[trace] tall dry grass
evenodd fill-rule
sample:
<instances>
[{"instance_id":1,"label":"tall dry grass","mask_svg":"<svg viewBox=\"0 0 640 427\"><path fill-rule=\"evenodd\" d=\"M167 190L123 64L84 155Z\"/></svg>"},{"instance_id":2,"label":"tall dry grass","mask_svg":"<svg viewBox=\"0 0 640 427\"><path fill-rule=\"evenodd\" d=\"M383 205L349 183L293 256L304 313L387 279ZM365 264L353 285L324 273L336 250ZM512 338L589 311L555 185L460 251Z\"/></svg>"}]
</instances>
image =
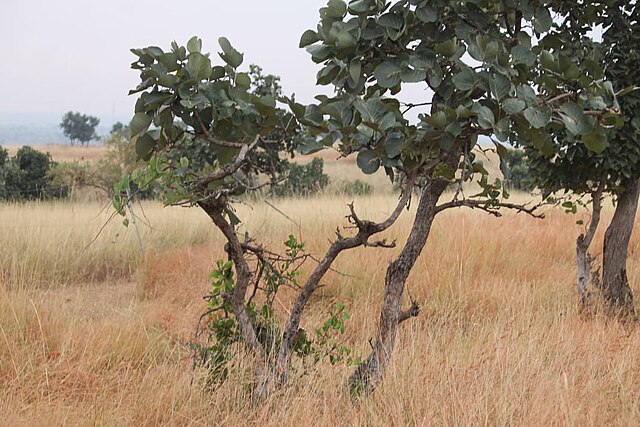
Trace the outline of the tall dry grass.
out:
<instances>
[{"instance_id":1,"label":"tall dry grass","mask_svg":"<svg viewBox=\"0 0 640 427\"><path fill-rule=\"evenodd\" d=\"M4 284L0 291L0 425L26 425L266 425L637 425L640 415L640 336L637 327L597 318L581 318L576 309L574 243L578 227L573 216L551 211L544 222L513 213L497 219L478 211L447 211L436 219L428 245L408 280L408 292L423 305L421 316L403 324L392 364L383 384L371 397L354 407L343 386L351 367L323 365L293 379L290 385L264 405L253 409L247 403L243 376L237 375L213 394L203 391L200 371L192 372L187 344L203 308L212 261L222 256L221 241L200 211L145 205L145 211L153 228L142 226L148 256L140 258L133 230L111 223L88 251L82 251L105 220L99 205L35 204L0 207L1 264ZM334 267L344 274L330 273L311 305L303 326L312 331L335 301L345 302L351 314L344 340L365 356L376 326L386 264L399 251L365 248L342 255ZM301 235L309 250L320 254L336 226L345 224L347 199L322 198L275 201L275 208L263 203L239 206L239 213L255 236L275 248L291 233ZM354 200L361 215L380 220L391 210L396 196L384 195ZM406 212L385 237L398 236L400 245L409 230L412 212ZM632 239L629 277L633 284L638 283L638 233Z\"/></svg>"}]
</instances>

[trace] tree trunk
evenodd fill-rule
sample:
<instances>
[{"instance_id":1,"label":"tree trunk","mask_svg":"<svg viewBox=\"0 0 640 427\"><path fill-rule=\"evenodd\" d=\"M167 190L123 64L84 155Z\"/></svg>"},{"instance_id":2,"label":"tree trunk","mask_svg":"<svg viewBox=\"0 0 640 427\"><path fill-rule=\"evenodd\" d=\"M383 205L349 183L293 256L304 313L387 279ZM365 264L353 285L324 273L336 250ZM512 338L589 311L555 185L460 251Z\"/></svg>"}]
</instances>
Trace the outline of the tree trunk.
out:
<instances>
[{"instance_id":1,"label":"tree trunk","mask_svg":"<svg viewBox=\"0 0 640 427\"><path fill-rule=\"evenodd\" d=\"M586 233L579 235L576 241L576 253L578 274L577 283L578 292L580 299L581 306L584 308L591 304L592 296L590 283L591 273L592 259L588 251L600 221L601 211L602 207L601 200L602 193L604 189L604 182L602 182L596 191L592 193L592 213Z\"/></svg>"},{"instance_id":2,"label":"tree trunk","mask_svg":"<svg viewBox=\"0 0 640 427\"><path fill-rule=\"evenodd\" d=\"M379 326L372 351L368 358L362 362L348 380L349 389L353 398L370 393L381 380L389 364L395 344L399 322L401 321L401 310L402 298L406 281L408 276L427 240L436 211L436 205L441 195L446 188L448 183L441 180L430 180L423 189L410 235L405 245L397 258L388 265L385 279L384 298L380 314Z\"/></svg>"},{"instance_id":3,"label":"tree trunk","mask_svg":"<svg viewBox=\"0 0 640 427\"><path fill-rule=\"evenodd\" d=\"M627 258L629 242L634 225L640 191L640 183L636 180L628 183L625 192L620 195L613 218L605 233L603 253L603 273L602 288L605 299L610 308L614 313L624 317L635 317L632 294L627 275Z\"/></svg>"}]
</instances>

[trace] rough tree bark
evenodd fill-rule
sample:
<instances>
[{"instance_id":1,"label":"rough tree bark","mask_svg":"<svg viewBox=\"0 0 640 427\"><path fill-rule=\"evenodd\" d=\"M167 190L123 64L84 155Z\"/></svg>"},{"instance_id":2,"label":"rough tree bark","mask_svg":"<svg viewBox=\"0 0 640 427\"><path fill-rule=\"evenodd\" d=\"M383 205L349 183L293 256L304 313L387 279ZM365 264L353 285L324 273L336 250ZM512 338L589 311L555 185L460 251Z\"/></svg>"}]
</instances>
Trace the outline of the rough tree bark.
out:
<instances>
[{"instance_id":1,"label":"rough tree bark","mask_svg":"<svg viewBox=\"0 0 640 427\"><path fill-rule=\"evenodd\" d=\"M605 233L603 253L603 267L602 288L605 299L610 309L622 317L635 317L633 298L627 275L627 257L629 243L637 211L640 188L639 180L629 181L624 192L619 197L613 218Z\"/></svg>"},{"instance_id":2,"label":"rough tree bark","mask_svg":"<svg viewBox=\"0 0 640 427\"><path fill-rule=\"evenodd\" d=\"M596 191L592 193L592 209L591 218L586 233L579 235L576 241L576 254L578 274L577 281L577 285L581 306L584 308L591 304L592 300L592 294L590 286L592 259L588 251L600 221L602 205L601 200L604 187L604 181L599 186Z\"/></svg>"},{"instance_id":3,"label":"rough tree bark","mask_svg":"<svg viewBox=\"0 0 640 427\"><path fill-rule=\"evenodd\" d=\"M384 299L381 309L378 330L371 354L357 368L348 381L349 388L353 397L370 393L381 380L389 364L396 340L399 323L409 317L401 309L402 299L407 278L426 242L436 213L437 202L449 183L443 180L429 180L422 191L411 232L405 245L396 259L388 266L385 278ZM413 311L412 315L417 315L417 311Z\"/></svg>"}]
</instances>

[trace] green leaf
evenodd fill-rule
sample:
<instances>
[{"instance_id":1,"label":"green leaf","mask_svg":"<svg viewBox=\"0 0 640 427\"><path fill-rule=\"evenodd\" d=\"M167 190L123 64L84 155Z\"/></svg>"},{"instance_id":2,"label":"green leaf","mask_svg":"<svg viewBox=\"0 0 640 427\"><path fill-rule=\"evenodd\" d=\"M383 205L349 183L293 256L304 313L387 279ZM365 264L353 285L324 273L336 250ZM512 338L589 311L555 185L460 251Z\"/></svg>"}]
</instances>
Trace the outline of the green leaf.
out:
<instances>
[{"instance_id":1,"label":"green leaf","mask_svg":"<svg viewBox=\"0 0 640 427\"><path fill-rule=\"evenodd\" d=\"M238 73L236 76L235 81L237 86L245 90L249 89L251 85L251 80L248 74L246 73Z\"/></svg>"},{"instance_id":2,"label":"green leaf","mask_svg":"<svg viewBox=\"0 0 640 427\"><path fill-rule=\"evenodd\" d=\"M224 77L226 74L224 67L220 66L214 66L212 69L212 73L210 77L211 79L216 80Z\"/></svg>"},{"instance_id":3,"label":"green leaf","mask_svg":"<svg viewBox=\"0 0 640 427\"><path fill-rule=\"evenodd\" d=\"M424 5L416 8L415 12L417 17L422 21L426 23L436 22L438 19L438 15L436 10L432 7L428 5Z\"/></svg>"},{"instance_id":4,"label":"green leaf","mask_svg":"<svg viewBox=\"0 0 640 427\"><path fill-rule=\"evenodd\" d=\"M374 125L377 129L379 123L382 119L386 113L386 109L384 103L378 98L372 98L366 101L360 100L356 100L356 109L360 112L363 122Z\"/></svg>"},{"instance_id":5,"label":"green leaf","mask_svg":"<svg viewBox=\"0 0 640 427\"><path fill-rule=\"evenodd\" d=\"M189 53L199 53L201 52L202 44L202 40L196 36L193 36L187 43L187 49Z\"/></svg>"},{"instance_id":6,"label":"green leaf","mask_svg":"<svg viewBox=\"0 0 640 427\"><path fill-rule=\"evenodd\" d=\"M404 23L401 15L396 13L386 13L379 17L378 24L386 28L392 28L397 30L401 29Z\"/></svg>"},{"instance_id":7,"label":"green leaf","mask_svg":"<svg viewBox=\"0 0 640 427\"><path fill-rule=\"evenodd\" d=\"M190 74L192 78L198 81L209 78L212 73L212 69L211 62L209 58L199 53L191 53L188 58L187 67L186 67Z\"/></svg>"},{"instance_id":8,"label":"green leaf","mask_svg":"<svg viewBox=\"0 0 640 427\"><path fill-rule=\"evenodd\" d=\"M634 86L630 86L621 90L615 94L615 96L620 97L627 95L635 91L640 90L640 87Z\"/></svg>"},{"instance_id":9,"label":"green leaf","mask_svg":"<svg viewBox=\"0 0 640 427\"><path fill-rule=\"evenodd\" d=\"M491 91L494 96L499 100L506 98L510 94L511 90L511 81L504 76L499 74L495 74L489 81Z\"/></svg>"},{"instance_id":10,"label":"green leaf","mask_svg":"<svg viewBox=\"0 0 640 427\"><path fill-rule=\"evenodd\" d=\"M364 0L352 0L354 1L350 1L348 6L348 10L351 14L356 15L362 14L368 12L370 7L368 1Z\"/></svg>"},{"instance_id":11,"label":"green leaf","mask_svg":"<svg viewBox=\"0 0 640 427\"><path fill-rule=\"evenodd\" d=\"M607 148L608 144L608 140L606 135L600 132L595 132L589 133L582 136L582 141L587 148L591 151L598 153L602 152Z\"/></svg>"},{"instance_id":12,"label":"green leaf","mask_svg":"<svg viewBox=\"0 0 640 427\"><path fill-rule=\"evenodd\" d=\"M155 140L147 132L139 138L137 138L135 146L136 153L139 159L147 161L150 159L152 153L155 146Z\"/></svg>"},{"instance_id":13,"label":"green leaf","mask_svg":"<svg viewBox=\"0 0 640 427\"><path fill-rule=\"evenodd\" d=\"M450 123L446 115L443 111L438 111L430 115L426 115L421 119L428 124L433 128L438 130L443 129Z\"/></svg>"},{"instance_id":14,"label":"green leaf","mask_svg":"<svg viewBox=\"0 0 640 427\"><path fill-rule=\"evenodd\" d=\"M439 43L435 45L434 50L438 53L448 58L452 57L458 50L458 46L457 39L454 37L450 39Z\"/></svg>"},{"instance_id":15,"label":"green leaf","mask_svg":"<svg viewBox=\"0 0 640 427\"><path fill-rule=\"evenodd\" d=\"M538 100L534 90L530 86L522 84L523 85L519 85L516 91L517 98L523 101L528 105L536 105Z\"/></svg>"},{"instance_id":16,"label":"green leaf","mask_svg":"<svg viewBox=\"0 0 640 427\"><path fill-rule=\"evenodd\" d=\"M390 158L394 158L399 156L405 144L405 140L403 136L400 132L392 132L385 138L384 145L385 152Z\"/></svg>"},{"instance_id":17,"label":"green leaf","mask_svg":"<svg viewBox=\"0 0 640 427\"><path fill-rule=\"evenodd\" d=\"M396 85L400 82L401 78L401 70L399 66L394 63L390 62L384 62L378 65L374 71L374 75L377 81L380 86L386 88L390 88Z\"/></svg>"},{"instance_id":18,"label":"green leaf","mask_svg":"<svg viewBox=\"0 0 640 427\"><path fill-rule=\"evenodd\" d=\"M502 107L504 111L508 114L515 114L519 113L524 110L526 106L525 102L519 99L511 98L506 98L502 103Z\"/></svg>"},{"instance_id":19,"label":"green leaf","mask_svg":"<svg viewBox=\"0 0 640 427\"><path fill-rule=\"evenodd\" d=\"M402 68L400 76L402 82L409 83L415 83L423 81L426 79L427 73L425 70L415 69L416 68L411 68L407 66L407 67Z\"/></svg>"},{"instance_id":20,"label":"green leaf","mask_svg":"<svg viewBox=\"0 0 640 427\"><path fill-rule=\"evenodd\" d=\"M593 130L593 126L584 114L582 108L577 104L573 102L565 102L560 108L560 115L568 131L575 135L580 135L589 133Z\"/></svg>"},{"instance_id":21,"label":"green leaf","mask_svg":"<svg viewBox=\"0 0 640 427\"><path fill-rule=\"evenodd\" d=\"M378 169L380 165L380 160L374 151L367 149L363 149L358 153L357 160L357 164L360 169L366 174L371 174L375 173Z\"/></svg>"},{"instance_id":22,"label":"green leaf","mask_svg":"<svg viewBox=\"0 0 640 427\"><path fill-rule=\"evenodd\" d=\"M545 127L551 120L551 109L547 106L533 106L527 108L524 112L524 116L531 125L533 127L537 129Z\"/></svg>"},{"instance_id":23,"label":"green leaf","mask_svg":"<svg viewBox=\"0 0 640 427\"><path fill-rule=\"evenodd\" d=\"M358 83L360 79L362 74L361 73L362 67L360 62L354 61L349 65L349 74L354 83Z\"/></svg>"},{"instance_id":24,"label":"green leaf","mask_svg":"<svg viewBox=\"0 0 640 427\"><path fill-rule=\"evenodd\" d=\"M456 88L463 91L468 91L474 88L477 82L477 77L475 72L468 68L464 68L462 71L453 76L453 82Z\"/></svg>"},{"instance_id":25,"label":"green leaf","mask_svg":"<svg viewBox=\"0 0 640 427\"><path fill-rule=\"evenodd\" d=\"M534 26L534 30L539 33L543 33L549 31L553 23L553 20L549 11L547 8L541 8L536 9L534 16L534 20L533 22Z\"/></svg>"},{"instance_id":26,"label":"green leaf","mask_svg":"<svg viewBox=\"0 0 640 427\"><path fill-rule=\"evenodd\" d=\"M135 114L132 119L129 126L130 131L132 136L135 136L147 130L150 125L152 121L152 117L144 113L140 112Z\"/></svg>"},{"instance_id":27,"label":"green leaf","mask_svg":"<svg viewBox=\"0 0 640 427\"><path fill-rule=\"evenodd\" d=\"M331 63L323 68L317 73L317 83L320 85L327 85L333 82L333 81L338 75L340 71L340 67L337 65Z\"/></svg>"},{"instance_id":28,"label":"green leaf","mask_svg":"<svg viewBox=\"0 0 640 427\"><path fill-rule=\"evenodd\" d=\"M478 123L481 127L485 129L490 129L494 127L495 121L495 117L492 111L488 107L484 106L480 106L476 111L478 118Z\"/></svg>"},{"instance_id":29,"label":"green leaf","mask_svg":"<svg viewBox=\"0 0 640 427\"><path fill-rule=\"evenodd\" d=\"M515 45L511 50L512 60L514 64L524 64L529 67L533 66L535 64L537 57L535 53L534 53L528 48L522 45Z\"/></svg>"},{"instance_id":30,"label":"green leaf","mask_svg":"<svg viewBox=\"0 0 640 427\"><path fill-rule=\"evenodd\" d=\"M540 62L543 67L552 71L554 71L557 69L555 59L553 55L548 51L546 50L542 50L540 54Z\"/></svg>"},{"instance_id":31,"label":"green leaf","mask_svg":"<svg viewBox=\"0 0 640 427\"><path fill-rule=\"evenodd\" d=\"M315 31L311 30L306 30L302 35L299 44L299 48L303 48L312 44L320 40L319 36L318 35Z\"/></svg>"},{"instance_id":32,"label":"green leaf","mask_svg":"<svg viewBox=\"0 0 640 427\"><path fill-rule=\"evenodd\" d=\"M243 54L234 49L228 39L224 37L220 37L218 40L219 44L223 51L223 53L219 53L220 57L230 66L235 69L241 65L243 61Z\"/></svg>"},{"instance_id":33,"label":"green leaf","mask_svg":"<svg viewBox=\"0 0 640 427\"><path fill-rule=\"evenodd\" d=\"M337 19L342 19L345 15L347 11L347 5L341 0L329 0L329 1L326 7L320 10L325 13L327 17Z\"/></svg>"}]
</instances>

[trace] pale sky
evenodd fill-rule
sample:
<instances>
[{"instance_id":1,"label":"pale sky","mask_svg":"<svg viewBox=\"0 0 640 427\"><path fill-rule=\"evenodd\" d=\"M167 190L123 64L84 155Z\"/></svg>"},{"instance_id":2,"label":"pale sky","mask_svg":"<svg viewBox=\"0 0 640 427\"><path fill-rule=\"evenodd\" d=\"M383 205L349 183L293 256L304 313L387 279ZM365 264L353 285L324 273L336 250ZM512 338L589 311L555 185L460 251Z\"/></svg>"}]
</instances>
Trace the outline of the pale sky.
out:
<instances>
[{"instance_id":1,"label":"pale sky","mask_svg":"<svg viewBox=\"0 0 640 427\"><path fill-rule=\"evenodd\" d=\"M326 4L326 0L238 0L234 1L100 0L0 0L0 39L2 43L2 57L0 69L0 113L37 113L60 114L72 110L94 115L110 120L114 116L121 120L132 116L135 96L127 97L127 92L139 82L138 72L129 67L134 58L128 49L155 45L169 51L171 40L184 45L192 35L198 35L203 41L203 51L212 53L214 64L219 60L217 38L223 36L228 37L236 49L245 54L244 68L253 62L261 66L265 72L281 76L285 94L295 93L300 101L309 102L321 89L315 87L315 75L319 68L304 50L298 48L299 36L307 29L315 29L318 19L318 9Z\"/></svg>"}]
</instances>

